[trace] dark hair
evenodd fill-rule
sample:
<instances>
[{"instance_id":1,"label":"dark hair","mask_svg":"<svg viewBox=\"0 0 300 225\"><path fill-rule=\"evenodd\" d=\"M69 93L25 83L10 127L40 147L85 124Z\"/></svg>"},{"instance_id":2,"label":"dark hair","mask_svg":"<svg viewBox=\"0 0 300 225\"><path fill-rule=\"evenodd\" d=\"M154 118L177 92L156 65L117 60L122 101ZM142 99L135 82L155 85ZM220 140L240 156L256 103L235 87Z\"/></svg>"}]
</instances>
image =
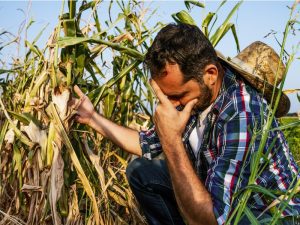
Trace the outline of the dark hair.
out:
<instances>
[{"instance_id":1,"label":"dark hair","mask_svg":"<svg viewBox=\"0 0 300 225\"><path fill-rule=\"evenodd\" d=\"M179 65L180 69L184 76L184 82L194 79L202 83L203 71L206 65L211 64L215 64L219 69L219 65L216 53L211 43L197 26L185 24L174 24L172 23L161 29L154 40L146 55L144 63L146 67L150 69L151 75L153 77L160 76L167 62L173 64L177 63Z\"/></svg>"}]
</instances>

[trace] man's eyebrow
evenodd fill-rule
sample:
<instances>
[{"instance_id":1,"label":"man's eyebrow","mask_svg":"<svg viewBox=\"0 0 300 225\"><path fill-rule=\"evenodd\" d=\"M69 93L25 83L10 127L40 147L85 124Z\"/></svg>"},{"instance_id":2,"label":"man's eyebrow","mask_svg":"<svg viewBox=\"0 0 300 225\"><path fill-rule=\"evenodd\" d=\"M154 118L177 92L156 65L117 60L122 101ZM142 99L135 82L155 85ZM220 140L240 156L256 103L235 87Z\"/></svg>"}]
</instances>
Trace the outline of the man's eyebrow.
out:
<instances>
[{"instance_id":1,"label":"man's eyebrow","mask_svg":"<svg viewBox=\"0 0 300 225\"><path fill-rule=\"evenodd\" d=\"M187 91L180 93L176 93L168 95L166 95L170 98L178 98L183 96L188 92Z\"/></svg>"}]
</instances>

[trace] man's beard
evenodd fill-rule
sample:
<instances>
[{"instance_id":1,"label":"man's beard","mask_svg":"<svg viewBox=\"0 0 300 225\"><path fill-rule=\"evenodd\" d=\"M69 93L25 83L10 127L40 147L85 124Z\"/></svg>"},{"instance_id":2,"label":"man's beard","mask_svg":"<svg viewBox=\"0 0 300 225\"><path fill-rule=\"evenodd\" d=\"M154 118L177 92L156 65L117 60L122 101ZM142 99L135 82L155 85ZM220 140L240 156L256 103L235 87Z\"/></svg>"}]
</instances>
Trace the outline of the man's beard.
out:
<instances>
[{"instance_id":1,"label":"man's beard","mask_svg":"<svg viewBox=\"0 0 300 225\"><path fill-rule=\"evenodd\" d=\"M206 84L199 84L200 86L201 91L201 95L198 97L198 101L194 108L197 110L203 111L204 110L209 106L211 105L212 96L212 92L208 87Z\"/></svg>"}]
</instances>

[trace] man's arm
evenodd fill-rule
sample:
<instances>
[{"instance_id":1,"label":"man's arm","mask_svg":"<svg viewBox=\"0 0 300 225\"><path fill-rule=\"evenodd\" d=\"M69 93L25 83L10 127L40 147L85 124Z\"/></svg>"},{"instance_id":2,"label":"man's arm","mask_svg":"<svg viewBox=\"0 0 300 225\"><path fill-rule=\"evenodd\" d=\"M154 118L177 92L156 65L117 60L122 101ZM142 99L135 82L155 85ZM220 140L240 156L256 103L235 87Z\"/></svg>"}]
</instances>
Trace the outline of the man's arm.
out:
<instances>
[{"instance_id":1,"label":"man's arm","mask_svg":"<svg viewBox=\"0 0 300 225\"><path fill-rule=\"evenodd\" d=\"M77 111L77 114L75 118L78 122L89 125L92 128L105 137L109 139L114 143L123 149L130 153L141 156L142 152L139 141L139 136L138 132L132 129L121 126L105 118L96 112L91 102L77 86L75 86L74 89L76 93L81 99L73 99L72 105L74 106Z\"/></svg>"},{"instance_id":2,"label":"man's arm","mask_svg":"<svg viewBox=\"0 0 300 225\"><path fill-rule=\"evenodd\" d=\"M213 206L210 194L197 176L186 153L182 140L182 134L184 130L192 109L197 101L193 100L188 103L182 111L177 111L167 97L162 92L158 86L153 80L151 84L160 102L157 107L154 117L154 121L161 144L166 157L169 170L176 199L181 210L184 216L187 220L188 224L203 224L207 225L212 224L217 224L213 210Z\"/></svg>"},{"instance_id":3,"label":"man's arm","mask_svg":"<svg viewBox=\"0 0 300 225\"><path fill-rule=\"evenodd\" d=\"M166 156L167 162L176 198L179 206L183 214L187 220L189 225L193 225L206 224L204 225L216 224L216 220L213 211L213 205L211 197L209 193L206 189L204 185L196 174L193 168L187 155L181 139L173 140L173 144L162 144Z\"/></svg>"}]
</instances>

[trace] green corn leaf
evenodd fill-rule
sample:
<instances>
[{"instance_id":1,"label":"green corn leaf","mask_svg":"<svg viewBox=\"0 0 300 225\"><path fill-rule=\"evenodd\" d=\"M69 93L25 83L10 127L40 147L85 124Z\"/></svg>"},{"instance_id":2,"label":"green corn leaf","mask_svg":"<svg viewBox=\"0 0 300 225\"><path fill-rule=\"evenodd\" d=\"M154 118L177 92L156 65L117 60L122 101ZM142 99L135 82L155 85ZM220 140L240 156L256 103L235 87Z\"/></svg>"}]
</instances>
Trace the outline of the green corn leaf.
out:
<instances>
[{"instance_id":1,"label":"green corn leaf","mask_svg":"<svg viewBox=\"0 0 300 225\"><path fill-rule=\"evenodd\" d=\"M29 47L30 50L26 55L27 58L30 53L30 51L34 52L38 57L43 58L43 56L41 52L39 51L37 47L33 45L28 41L26 39L25 44L28 48Z\"/></svg>"},{"instance_id":2,"label":"green corn leaf","mask_svg":"<svg viewBox=\"0 0 300 225\"><path fill-rule=\"evenodd\" d=\"M216 14L218 12L227 1L228 0L223 0L220 4L216 11Z\"/></svg>"},{"instance_id":3,"label":"green corn leaf","mask_svg":"<svg viewBox=\"0 0 300 225\"><path fill-rule=\"evenodd\" d=\"M27 31L30 27L35 21L31 18L30 19L30 20L26 27L26 29Z\"/></svg>"},{"instance_id":4,"label":"green corn leaf","mask_svg":"<svg viewBox=\"0 0 300 225\"><path fill-rule=\"evenodd\" d=\"M34 85L31 91L30 92L29 96L32 97L36 96L38 91L43 83L47 80L48 76L49 75L47 71L43 71L36 80Z\"/></svg>"},{"instance_id":5,"label":"green corn leaf","mask_svg":"<svg viewBox=\"0 0 300 225\"><path fill-rule=\"evenodd\" d=\"M100 69L93 59L92 59L88 57L88 60L90 64L89 65L92 66L99 75L103 78L105 78L105 76ZM99 83L98 80L94 82L98 84ZM87 68L88 65L87 64L86 67ZM92 74L90 71L89 72Z\"/></svg>"},{"instance_id":6,"label":"green corn leaf","mask_svg":"<svg viewBox=\"0 0 300 225\"><path fill-rule=\"evenodd\" d=\"M43 33L47 27L48 27L49 23L45 25L38 34L33 41L33 44L35 44Z\"/></svg>"},{"instance_id":7,"label":"green corn leaf","mask_svg":"<svg viewBox=\"0 0 300 225\"><path fill-rule=\"evenodd\" d=\"M19 113L13 111L7 110L7 112L8 112L16 119L21 122L25 125L29 125L29 124L31 120L29 117L23 114L19 114Z\"/></svg>"},{"instance_id":8,"label":"green corn leaf","mask_svg":"<svg viewBox=\"0 0 300 225\"><path fill-rule=\"evenodd\" d=\"M105 110L104 113L105 117L110 118L111 118L114 108L115 108L116 98L117 97L115 93L112 89L108 89L108 94L105 99L105 103L104 101L105 106L106 106L104 110Z\"/></svg>"},{"instance_id":9,"label":"green corn leaf","mask_svg":"<svg viewBox=\"0 0 300 225\"><path fill-rule=\"evenodd\" d=\"M228 23L224 28L222 33L220 33L220 37L219 35L216 40L212 40L214 46L216 46L219 42L229 30L229 28L232 32L236 43L238 53L240 50L239 43L235 27L235 25L231 23Z\"/></svg>"},{"instance_id":10,"label":"green corn leaf","mask_svg":"<svg viewBox=\"0 0 300 225\"><path fill-rule=\"evenodd\" d=\"M225 34L226 34L233 24L232 23L228 23L226 24L225 24L220 27L219 28L216 33L212 36L210 40L211 40L212 45L215 47L219 42Z\"/></svg>"},{"instance_id":11,"label":"green corn leaf","mask_svg":"<svg viewBox=\"0 0 300 225\"><path fill-rule=\"evenodd\" d=\"M190 8L190 5L194 5L200 7L201 8L205 8L205 4L199 1L193 0L186 0L184 2L186 7L188 8L186 9L190 10L191 6Z\"/></svg>"},{"instance_id":12,"label":"green corn leaf","mask_svg":"<svg viewBox=\"0 0 300 225\"><path fill-rule=\"evenodd\" d=\"M240 48L238 39L237 34L234 23L231 27L231 30L234 37L237 48L237 51L240 52Z\"/></svg>"},{"instance_id":13,"label":"green corn leaf","mask_svg":"<svg viewBox=\"0 0 300 225\"><path fill-rule=\"evenodd\" d=\"M13 43L18 41L18 38L16 38L8 42L1 46L0 47L0 51L7 46L8 46Z\"/></svg>"},{"instance_id":14,"label":"green corn leaf","mask_svg":"<svg viewBox=\"0 0 300 225\"><path fill-rule=\"evenodd\" d=\"M15 73L16 71L16 69L7 70L5 69L0 69L0 74L11 73Z\"/></svg>"},{"instance_id":15,"label":"green corn leaf","mask_svg":"<svg viewBox=\"0 0 300 225\"><path fill-rule=\"evenodd\" d=\"M228 15L224 22L219 27L210 39L211 43L212 41L213 46L217 46L216 45L220 40L221 38L224 34L224 30L229 29L228 25L231 18L238 9L242 3L242 1L241 1L239 2L238 2Z\"/></svg>"},{"instance_id":16,"label":"green corn leaf","mask_svg":"<svg viewBox=\"0 0 300 225\"><path fill-rule=\"evenodd\" d=\"M261 193L273 199L275 199L278 197L270 191L270 190L258 185L252 184L250 184L248 185L243 189L249 189L254 192L259 193Z\"/></svg>"},{"instance_id":17,"label":"green corn leaf","mask_svg":"<svg viewBox=\"0 0 300 225\"><path fill-rule=\"evenodd\" d=\"M75 37L77 38L71 37L63 37L58 40L58 45L63 48L68 46L75 45L81 43L87 42L92 43L97 43L106 45L116 50L129 55L139 60L143 61L144 57L144 55L136 50L126 47L120 44L114 43L100 39L83 37Z\"/></svg>"},{"instance_id":18,"label":"green corn leaf","mask_svg":"<svg viewBox=\"0 0 300 225\"><path fill-rule=\"evenodd\" d=\"M22 169L22 153L18 147L16 146L18 145L13 145L13 157L14 167L14 171L17 171L17 175L19 183L19 189L21 189L23 184Z\"/></svg>"},{"instance_id":19,"label":"green corn leaf","mask_svg":"<svg viewBox=\"0 0 300 225\"><path fill-rule=\"evenodd\" d=\"M89 64L88 63L85 67L86 71L88 71L92 78L94 83L97 85L99 85L99 82L97 78L95 72L94 74L93 67Z\"/></svg>"},{"instance_id":20,"label":"green corn leaf","mask_svg":"<svg viewBox=\"0 0 300 225\"><path fill-rule=\"evenodd\" d=\"M97 1L92 1L88 2L80 6L78 13L78 14L77 16L82 14L82 12L90 8L96 7L95 6ZM81 19L79 18L81 17L77 17L77 20Z\"/></svg>"},{"instance_id":21,"label":"green corn leaf","mask_svg":"<svg viewBox=\"0 0 300 225\"><path fill-rule=\"evenodd\" d=\"M75 17L76 9L76 1L72 0L70 0L68 1L69 13L69 18L72 19Z\"/></svg>"},{"instance_id":22,"label":"green corn leaf","mask_svg":"<svg viewBox=\"0 0 300 225\"><path fill-rule=\"evenodd\" d=\"M193 18L189 15L189 13L184 10L181 11L177 13L173 14L172 15L173 19L178 23L183 23L187 24L196 25L196 23Z\"/></svg>"},{"instance_id":23,"label":"green corn leaf","mask_svg":"<svg viewBox=\"0 0 300 225\"><path fill-rule=\"evenodd\" d=\"M63 20L63 24L64 32L66 37L75 37L76 35L76 29L75 20L73 19L65 19Z\"/></svg>"},{"instance_id":24,"label":"green corn leaf","mask_svg":"<svg viewBox=\"0 0 300 225\"><path fill-rule=\"evenodd\" d=\"M210 23L212 19L215 15L215 13L209 12L206 16L202 23L202 30L206 37L210 37L209 36L208 28Z\"/></svg>"},{"instance_id":25,"label":"green corn leaf","mask_svg":"<svg viewBox=\"0 0 300 225\"><path fill-rule=\"evenodd\" d=\"M0 137L0 149L2 149L2 146L5 136L6 133L8 128L9 122L6 120L2 126L1 128ZM1 158L0 161L1 163Z\"/></svg>"},{"instance_id":26,"label":"green corn leaf","mask_svg":"<svg viewBox=\"0 0 300 225\"><path fill-rule=\"evenodd\" d=\"M260 224L259 222L249 208L246 206L244 211L245 213L252 225L260 225Z\"/></svg>"},{"instance_id":27,"label":"green corn leaf","mask_svg":"<svg viewBox=\"0 0 300 225\"><path fill-rule=\"evenodd\" d=\"M34 143L33 143L19 130L10 117L7 112L7 110L6 110L1 98L0 99L0 105L10 125L14 131L15 135L19 138L22 143L23 141L23 143L31 148L34 146Z\"/></svg>"},{"instance_id":28,"label":"green corn leaf","mask_svg":"<svg viewBox=\"0 0 300 225\"><path fill-rule=\"evenodd\" d=\"M95 25L97 29L97 30L100 34L101 30L101 27L98 16L97 10L95 10L95 14L94 12L93 16L95 23Z\"/></svg>"},{"instance_id":29,"label":"green corn leaf","mask_svg":"<svg viewBox=\"0 0 300 225\"><path fill-rule=\"evenodd\" d=\"M96 89L87 96L91 97L94 96L93 106L94 104L95 108L99 103L106 88L108 88L115 84L118 81L124 76L126 75L132 70L137 67L142 62L140 61L136 61L121 71L116 77L112 77L106 84L102 86L98 89ZM95 92L100 93L96 96L95 97Z\"/></svg>"}]
</instances>

